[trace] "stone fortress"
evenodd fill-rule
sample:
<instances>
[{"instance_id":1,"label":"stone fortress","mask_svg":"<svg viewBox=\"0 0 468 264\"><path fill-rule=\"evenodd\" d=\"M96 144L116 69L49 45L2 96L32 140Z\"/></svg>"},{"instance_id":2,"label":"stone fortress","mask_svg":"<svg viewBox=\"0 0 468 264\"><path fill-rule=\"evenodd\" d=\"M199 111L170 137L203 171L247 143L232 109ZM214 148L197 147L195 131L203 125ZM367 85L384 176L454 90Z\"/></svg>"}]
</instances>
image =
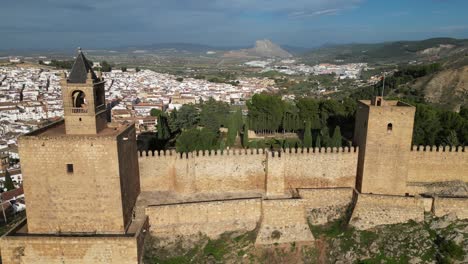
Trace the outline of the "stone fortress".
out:
<instances>
[{"instance_id":1,"label":"stone fortress","mask_svg":"<svg viewBox=\"0 0 468 264\"><path fill-rule=\"evenodd\" d=\"M307 223L322 224L344 217L357 229L367 229L379 225L423 220L425 212L439 216L453 214L462 219L468 218L468 149L457 147L411 146L415 108L399 101L387 101L378 96L371 101L360 101L356 116L354 148L290 149L278 153L259 149L216 151L186 153L137 151L134 126L107 123L102 77L94 73L83 54L79 52L71 73L62 83L65 119L23 136L20 140L19 148L24 178L24 187L28 217L3 236L0 242L3 263L142 263L144 238L148 234L170 241L177 237L203 234L214 238L225 232L257 230L256 246L295 242L308 243L315 241Z\"/></svg>"}]
</instances>

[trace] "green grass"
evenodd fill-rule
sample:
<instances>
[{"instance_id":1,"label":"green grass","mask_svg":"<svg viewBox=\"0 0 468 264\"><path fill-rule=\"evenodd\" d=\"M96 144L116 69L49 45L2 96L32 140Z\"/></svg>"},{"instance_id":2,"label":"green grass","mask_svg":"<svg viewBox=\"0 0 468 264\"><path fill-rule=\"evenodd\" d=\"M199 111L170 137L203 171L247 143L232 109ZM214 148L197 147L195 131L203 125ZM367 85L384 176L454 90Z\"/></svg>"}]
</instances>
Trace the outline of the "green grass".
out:
<instances>
[{"instance_id":1,"label":"green grass","mask_svg":"<svg viewBox=\"0 0 468 264\"><path fill-rule=\"evenodd\" d=\"M203 252L206 256L212 256L218 261L222 260L224 255L228 253L226 241L224 239L220 238L221 239L213 240L209 240L206 246L204 247Z\"/></svg>"}]
</instances>

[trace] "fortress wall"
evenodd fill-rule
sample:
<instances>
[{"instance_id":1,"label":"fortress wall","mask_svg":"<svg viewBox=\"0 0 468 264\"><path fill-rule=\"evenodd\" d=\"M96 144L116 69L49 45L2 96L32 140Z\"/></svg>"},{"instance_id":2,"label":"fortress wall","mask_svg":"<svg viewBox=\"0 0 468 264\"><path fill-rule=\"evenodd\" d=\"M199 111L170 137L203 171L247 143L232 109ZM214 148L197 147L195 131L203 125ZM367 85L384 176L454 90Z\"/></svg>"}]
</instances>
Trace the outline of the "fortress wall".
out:
<instances>
[{"instance_id":1,"label":"fortress wall","mask_svg":"<svg viewBox=\"0 0 468 264\"><path fill-rule=\"evenodd\" d=\"M358 229L368 229L380 225L384 225L402 223L408 222L410 219L419 222L424 221L424 214L425 208L422 198L398 196L364 194L359 194L350 222L350 224Z\"/></svg>"},{"instance_id":2,"label":"fortress wall","mask_svg":"<svg viewBox=\"0 0 468 264\"><path fill-rule=\"evenodd\" d=\"M167 191L172 190L181 193L186 193L241 192L251 191L252 192L264 192L265 188L265 168L266 158L263 150L247 150L230 150L223 153L218 151L206 152L192 153L180 155L175 153L157 156L144 156L139 158L140 166L141 187L143 191Z\"/></svg>"},{"instance_id":3,"label":"fortress wall","mask_svg":"<svg viewBox=\"0 0 468 264\"><path fill-rule=\"evenodd\" d=\"M195 235L200 232L205 234L212 238L215 238L225 232L234 231L250 231L255 229L260 219L262 202L260 198L249 198L244 199L217 201L186 203L150 206L146 208L146 214L149 218L151 228L150 230L153 235L160 237L174 237L178 235L182 235L186 236Z\"/></svg>"},{"instance_id":4,"label":"fortress wall","mask_svg":"<svg viewBox=\"0 0 468 264\"><path fill-rule=\"evenodd\" d=\"M267 192L269 197L285 195L290 189L303 188L355 187L355 183L358 154L357 148L341 148L337 149L324 148L312 150L308 153L306 149L288 149L284 152L264 152L264 150L237 150L204 152L195 152L182 155L174 152L159 153L144 155L139 158L141 183L142 191L174 191L186 194L196 193L231 192Z\"/></svg>"},{"instance_id":5,"label":"fortress wall","mask_svg":"<svg viewBox=\"0 0 468 264\"><path fill-rule=\"evenodd\" d=\"M174 180L175 170L174 165L177 158L175 152L171 152L167 151L165 155L161 152L161 156L147 156L144 154L140 156L138 161L139 163L141 192L156 191L168 191L174 189L174 185L173 178Z\"/></svg>"},{"instance_id":6,"label":"fortress wall","mask_svg":"<svg viewBox=\"0 0 468 264\"><path fill-rule=\"evenodd\" d=\"M137 247L137 240L133 237L63 237L51 236L47 237L43 236L11 236L1 240L1 247L2 263L9 264L18 264L22 263L29 264L60 264L64 263L71 264L89 264L110 263L137 264L139 259Z\"/></svg>"},{"instance_id":7,"label":"fortress wall","mask_svg":"<svg viewBox=\"0 0 468 264\"><path fill-rule=\"evenodd\" d=\"M437 148L438 147L420 146L418 147L414 146L409 156L408 182L423 183L454 181L458 180L468 182L468 149L460 147L458 149L454 148L450 150L449 148L443 149L443 147Z\"/></svg>"},{"instance_id":8,"label":"fortress wall","mask_svg":"<svg viewBox=\"0 0 468 264\"><path fill-rule=\"evenodd\" d=\"M458 219L468 219L468 198L449 198L435 197L434 202L433 209L435 216L440 217L450 214L455 214Z\"/></svg>"},{"instance_id":9,"label":"fortress wall","mask_svg":"<svg viewBox=\"0 0 468 264\"><path fill-rule=\"evenodd\" d=\"M259 245L266 244L300 242L312 242L314 239L307 223L304 207L304 201L301 199L281 199L277 200L262 200L262 220L255 244Z\"/></svg>"},{"instance_id":10,"label":"fortress wall","mask_svg":"<svg viewBox=\"0 0 468 264\"><path fill-rule=\"evenodd\" d=\"M334 188L330 189L298 189L299 196L304 200L304 205L309 221L315 225L321 225L338 219L346 215L346 213L352 202L354 189L350 188Z\"/></svg>"},{"instance_id":11,"label":"fortress wall","mask_svg":"<svg viewBox=\"0 0 468 264\"><path fill-rule=\"evenodd\" d=\"M310 150L310 153L298 153L294 151L285 151L279 159L283 160L283 168L282 172L285 177L285 188L319 188L342 187L355 187L357 167L358 157L358 152L357 148L337 148L325 148ZM271 162L269 159L269 164L275 161L273 157Z\"/></svg>"}]
</instances>

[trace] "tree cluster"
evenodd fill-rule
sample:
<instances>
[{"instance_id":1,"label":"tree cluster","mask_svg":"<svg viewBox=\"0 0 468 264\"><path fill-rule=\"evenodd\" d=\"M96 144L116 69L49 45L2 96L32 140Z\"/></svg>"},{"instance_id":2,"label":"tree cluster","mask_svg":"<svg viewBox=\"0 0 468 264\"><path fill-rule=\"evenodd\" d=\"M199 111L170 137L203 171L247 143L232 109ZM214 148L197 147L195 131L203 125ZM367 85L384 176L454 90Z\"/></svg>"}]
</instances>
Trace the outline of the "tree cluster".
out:
<instances>
[{"instance_id":1,"label":"tree cluster","mask_svg":"<svg viewBox=\"0 0 468 264\"><path fill-rule=\"evenodd\" d=\"M302 98L292 102L281 100L279 96L264 94L255 94L247 104L249 110L248 117L248 124L251 129L261 133L274 133L283 132L302 133L304 147L310 147L317 146L318 141L322 147L337 147L342 146L342 139L340 126L346 130L348 138L351 138L354 128L354 118L356 106L355 102L347 99L340 102L333 100L318 100L310 98ZM334 132L332 138L329 132L332 128ZM313 144L313 138L317 143Z\"/></svg>"},{"instance_id":2,"label":"tree cluster","mask_svg":"<svg viewBox=\"0 0 468 264\"><path fill-rule=\"evenodd\" d=\"M425 145L450 146L467 145L468 143L468 107L462 107L459 113L444 110L425 104L417 104L413 137L413 145Z\"/></svg>"}]
</instances>

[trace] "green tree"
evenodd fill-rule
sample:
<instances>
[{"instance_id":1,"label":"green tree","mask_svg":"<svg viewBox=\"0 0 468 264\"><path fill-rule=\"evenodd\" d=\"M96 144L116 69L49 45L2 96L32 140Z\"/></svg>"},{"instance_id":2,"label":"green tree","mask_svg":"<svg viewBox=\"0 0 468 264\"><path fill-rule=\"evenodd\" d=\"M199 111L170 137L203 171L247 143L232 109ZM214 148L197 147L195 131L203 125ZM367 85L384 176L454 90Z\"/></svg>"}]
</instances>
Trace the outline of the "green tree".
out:
<instances>
[{"instance_id":1,"label":"green tree","mask_svg":"<svg viewBox=\"0 0 468 264\"><path fill-rule=\"evenodd\" d=\"M437 140L438 135L441 130L441 126L438 115L437 111L433 107L426 105L422 104L418 104L416 107L415 122L414 126L413 139L413 145L435 145Z\"/></svg>"},{"instance_id":2,"label":"green tree","mask_svg":"<svg viewBox=\"0 0 468 264\"><path fill-rule=\"evenodd\" d=\"M4 188L8 189L6 190L9 191L15 189L15 187L10 174L8 170L6 168L5 171L5 179Z\"/></svg>"},{"instance_id":3,"label":"green tree","mask_svg":"<svg viewBox=\"0 0 468 264\"><path fill-rule=\"evenodd\" d=\"M248 135L249 127L247 123L245 123L244 126L243 134L243 138L242 143L244 148L247 148L249 143L249 139Z\"/></svg>"},{"instance_id":4,"label":"green tree","mask_svg":"<svg viewBox=\"0 0 468 264\"><path fill-rule=\"evenodd\" d=\"M319 106L318 102L314 99L310 98L302 98L297 101L297 106L299 110L299 117L303 124L305 120L306 121L310 121L311 123L311 128L316 129L320 129L321 125L319 117Z\"/></svg>"},{"instance_id":5,"label":"green tree","mask_svg":"<svg viewBox=\"0 0 468 264\"><path fill-rule=\"evenodd\" d=\"M227 145L229 146L233 146L235 142L238 132L238 126L236 118L234 115L231 115L229 119L228 131L227 140Z\"/></svg>"},{"instance_id":6,"label":"green tree","mask_svg":"<svg viewBox=\"0 0 468 264\"><path fill-rule=\"evenodd\" d=\"M176 144L176 148L177 152L183 153L190 152L196 150L212 150L216 149L220 146L217 142L217 135L208 129L201 129L194 128L185 130L177 137Z\"/></svg>"},{"instance_id":7,"label":"green tree","mask_svg":"<svg viewBox=\"0 0 468 264\"><path fill-rule=\"evenodd\" d=\"M157 130L157 138L160 140L166 140L170 139L171 135L167 117L163 114L160 114L158 117Z\"/></svg>"},{"instance_id":8,"label":"green tree","mask_svg":"<svg viewBox=\"0 0 468 264\"><path fill-rule=\"evenodd\" d=\"M331 147L337 147L337 148L342 146L342 140L341 131L339 126L336 126L334 130L334 132L331 141Z\"/></svg>"},{"instance_id":9,"label":"green tree","mask_svg":"<svg viewBox=\"0 0 468 264\"><path fill-rule=\"evenodd\" d=\"M175 110L171 113L170 120L171 131L178 131L186 129L194 128L195 127L199 124L200 116L199 111L195 106L191 104L186 104L188 105L183 105L179 110Z\"/></svg>"},{"instance_id":10,"label":"green tree","mask_svg":"<svg viewBox=\"0 0 468 264\"><path fill-rule=\"evenodd\" d=\"M311 148L312 146L312 140L311 125L311 121L306 121L305 129L304 131L304 135L303 146L306 148Z\"/></svg>"},{"instance_id":11,"label":"green tree","mask_svg":"<svg viewBox=\"0 0 468 264\"><path fill-rule=\"evenodd\" d=\"M449 146L455 147L459 145L459 141L457 135L457 133L453 130L451 130L446 138L444 143Z\"/></svg>"},{"instance_id":12,"label":"green tree","mask_svg":"<svg viewBox=\"0 0 468 264\"><path fill-rule=\"evenodd\" d=\"M112 68L110 64L106 61L102 61L101 64L101 71L104 72L111 72L112 70Z\"/></svg>"},{"instance_id":13,"label":"green tree","mask_svg":"<svg viewBox=\"0 0 468 264\"><path fill-rule=\"evenodd\" d=\"M162 111L158 109L154 108L150 110L150 115L154 117L158 117L161 113L162 115Z\"/></svg>"},{"instance_id":14,"label":"green tree","mask_svg":"<svg viewBox=\"0 0 468 264\"><path fill-rule=\"evenodd\" d=\"M321 136L319 135L317 135L317 137L315 145L316 148L321 148L322 147L321 144Z\"/></svg>"},{"instance_id":15,"label":"green tree","mask_svg":"<svg viewBox=\"0 0 468 264\"><path fill-rule=\"evenodd\" d=\"M218 132L220 127L227 127L228 123L230 109L227 103L217 101L211 98L206 102L205 102L200 105L201 109L200 114L200 125L216 133Z\"/></svg>"},{"instance_id":16,"label":"green tree","mask_svg":"<svg viewBox=\"0 0 468 264\"><path fill-rule=\"evenodd\" d=\"M324 147L330 147L331 143L331 141L328 126L324 126L320 132L321 141L321 145Z\"/></svg>"},{"instance_id":17,"label":"green tree","mask_svg":"<svg viewBox=\"0 0 468 264\"><path fill-rule=\"evenodd\" d=\"M279 96L266 94L256 94L247 102L247 106L249 110L248 116L249 120L249 126L252 130L266 132L276 132L281 126L284 114L284 103Z\"/></svg>"}]
</instances>

